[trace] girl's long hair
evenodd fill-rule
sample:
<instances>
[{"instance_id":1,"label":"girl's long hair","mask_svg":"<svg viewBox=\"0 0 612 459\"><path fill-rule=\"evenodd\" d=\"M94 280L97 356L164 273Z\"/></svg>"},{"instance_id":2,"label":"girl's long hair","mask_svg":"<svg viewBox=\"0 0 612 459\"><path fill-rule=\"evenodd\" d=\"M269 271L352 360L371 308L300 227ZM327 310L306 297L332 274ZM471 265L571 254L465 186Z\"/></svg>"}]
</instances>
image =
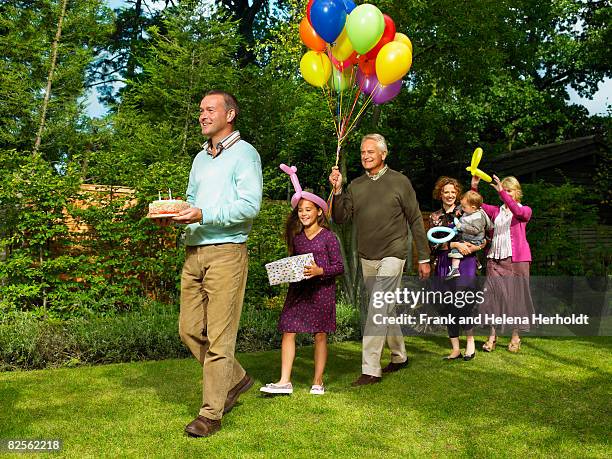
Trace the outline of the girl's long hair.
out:
<instances>
[{"instance_id":1,"label":"girl's long hair","mask_svg":"<svg viewBox=\"0 0 612 459\"><path fill-rule=\"evenodd\" d=\"M285 239L287 246L289 256L294 256L294 240L297 235L303 231L304 227L298 216L298 211L299 203L291 212L287 218L285 225ZM329 229L329 225L324 211L317 217L317 223L324 228ZM318 210L322 210L319 206L313 203Z\"/></svg>"}]
</instances>

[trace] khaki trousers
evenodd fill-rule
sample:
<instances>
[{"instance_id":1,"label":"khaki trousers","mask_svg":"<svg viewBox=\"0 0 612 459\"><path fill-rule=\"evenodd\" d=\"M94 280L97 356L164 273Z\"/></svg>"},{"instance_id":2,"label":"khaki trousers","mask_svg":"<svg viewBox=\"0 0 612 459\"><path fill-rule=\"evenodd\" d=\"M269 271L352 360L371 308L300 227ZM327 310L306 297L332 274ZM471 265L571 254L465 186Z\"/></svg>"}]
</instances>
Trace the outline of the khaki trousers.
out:
<instances>
[{"instance_id":1,"label":"khaki trousers","mask_svg":"<svg viewBox=\"0 0 612 459\"><path fill-rule=\"evenodd\" d=\"M391 315L395 304L385 304L385 311L374 306L374 292L394 291L400 287L405 260L393 257L386 257L381 260L371 260L361 259L362 271L368 295L367 321L364 329L362 345L362 374L382 377L381 359L384 346L386 342L391 352L391 362L396 363L404 363L407 358L403 334L399 325L374 325L373 315L381 313Z\"/></svg>"},{"instance_id":2,"label":"khaki trousers","mask_svg":"<svg viewBox=\"0 0 612 459\"><path fill-rule=\"evenodd\" d=\"M181 278L181 301L179 321L179 332L181 339L201 364L203 369L203 403L199 414L210 419L217 420L222 418L224 405L228 392L247 374L234 357L236 340L244 297L248 267L248 258L246 244L223 244L188 247Z\"/></svg>"}]
</instances>

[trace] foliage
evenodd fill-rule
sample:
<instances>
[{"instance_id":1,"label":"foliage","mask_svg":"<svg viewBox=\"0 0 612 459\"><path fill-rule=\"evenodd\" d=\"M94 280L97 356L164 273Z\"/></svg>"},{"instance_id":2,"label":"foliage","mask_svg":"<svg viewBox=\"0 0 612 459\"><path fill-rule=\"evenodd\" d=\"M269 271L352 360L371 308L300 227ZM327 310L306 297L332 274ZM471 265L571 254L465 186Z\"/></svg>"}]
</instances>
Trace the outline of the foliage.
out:
<instances>
[{"instance_id":1,"label":"foliage","mask_svg":"<svg viewBox=\"0 0 612 459\"><path fill-rule=\"evenodd\" d=\"M0 228L0 253L5 254L0 261L0 311L6 315L28 310L36 317L85 317L140 309L143 298L148 296L171 303L178 297L180 271L184 257L181 228L161 228L145 218L148 202L157 199L158 190L185 190L189 170L187 166L160 162L152 164L136 186L134 193L118 193L118 187L104 188L96 194L79 189L80 171L71 164L62 176L58 174L40 157L16 155L14 151L4 151L0 163L12 165L0 171L0 210L3 215ZM264 264L287 255L282 238L284 220L290 209L286 203L265 202L249 239L250 270L247 291L254 303L261 297L279 295L280 288L268 286ZM87 230L83 233L68 232L68 214L77 226Z\"/></svg>"},{"instance_id":2,"label":"foliage","mask_svg":"<svg viewBox=\"0 0 612 459\"><path fill-rule=\"evenodd\" d=\"M69 2L40 157L30 157L49 66L49 57L60 4L57 0L11 0L0 5L0 97L4 103L0 107L0 274L1 312L28 310L38 317L107 314L139 308L146 293L169 303L175 299L182 254L180 232L172 229L161 230L144 218L147 202L169 188L178 196L184 191L191 162L204 140L197 124L198 105L203 93L215 87L236 93L242 110L237 124L244 138L259 150L264 171L264 194L271 199L285 199L292 194L288 179L277 169L280 162L297 165L302 186L326 197L329 193L328 172L335 161L336 144L329 109L321 92L305 84L297 68L304 49L299 40L298 26L306 1L255 2L138 0L113 13L99 0ZM464 3L416 0L409 2L375 1L414 42L414 65L407 85L393 102L368 110L341 156L343 175L349 180L362 173L358 146L360 135L377 130L386 136L390 145L389 165L411 177L423 210L434 207L428 196L438 175L462 172L476 144L482 146L489 157L511 149L610 131L610 116L589 118L584 108L567 105L569 84L583 95L591 95L600 81L609 76L610 10L603 2L473 0L468 9ZM280 235L287 205L267 202L254 226L249 249L251 261L248 292L258 310L282 295L281 288L267 286L263 264L286 254ZM552 237L539 253L548 258L565 252L574 235L544 230L568 222L579 226L597 215L572 213L569 195L582 204L592 199L569 185L551 193L551 200L542 200L539 185L531 193L526 186L526 201L536 204L535 218L528 228L538 239ZM112 93L112 113L102 120L85 119L82 101L86 88L104 80L105 75L128 82L119 97ZM103 204L72 205L77 200L87 201L78 189L81 182L134 188L133 198L110 192ZM584 248L553 267L562 273L601 272L603 266L591 266L591 261L605 258ZM609 172L605 164L596 174L597 200L604 205L609 199ZM91 237L76 239L66 231L64 211L91 230ZM343 282L351 303L359 294L348 286L358 277L357 264L352 262ZM348 243L353 234L345 227L343 240Z\"/></svg>"},{"instance_id":3,"label":"foliage","mask_svg":"<svg viewBox=\"0 0 612 459\"><path fill-rule=\"evenodd\" d=\"M599 276L606 275L607 266L610 262L609 257L602 253L600 248L585 245L579 236L579 231L584 228L594 228L598 219L597 209L592 203L592 198L583 188L567 183L557 187L540 182L533 184L522 184L523 194L522 202L532 208L532 217L527 226L527 238L530 244L533 258L531 269L531 275L542 275ZM500 204L497 194L491 187L480 186L480 191L485 198L485 202Z\"/></svg>"},{"instance_id":4,"label":"foliage","mask_svg":"<svg viewBox=\"0 0 612 459\"><path fill-rule=\"evenodd\" d=\"M67 236L67 229L63 222L63 210L69 199L75 195L78 184L74 177L57 175L46 161L39 156L22 156L13 151L0 151L0 163L2 167L0 181L0 207L3 217L0 222L0 253L4 254L0 267L0 304L4 311L17 309L27 304L29 308L45 308L53 293L53 286L62 270L52 255L52 242L62 244ZM79 262L65 257L64 262L70 266Z\"/></svg>"},{"instance_id":5,"label":"foliage","mask_svg":"<svg viewBox=\"0 0 612 459\"><path fill-rule=\"evenodd\" d=\"M269 285L265 264L287 256L287 249L284 240L284 224L287 216L291 210L290 206L285 202L266 201L262 207L260 213L254 222L252 230L247 241L249 260L249 268L246 292L246 297L254 303L263 297L273 297L279 295L282 287Z\"/></svg>"},{"instance_id":6,"label":"foliage","mask_svg":"<svg viewBox=\"0 0 612 459\"><path fill-rule=\"evenodd\" d=\"M32 148L40 119L40 113L51 60L51 46L57 27L61 1L49 0L15 1L11 0L0 5L0 47L2 54L0 61L0 97L3 101L0 107L0 148L24 151ZM79 98L85 94L85 81L89 63L93 60L97 47L103 43L111 21L108 10L102 0L85 0L69 3L64 22L44 134L42 140L41 152L48 161L59 161L83 148L85 141L81 131L81 117L83 113L83 105Z\"/></svg>"},{"instance_id":7,"label":"foliage","mask_svg":"<svg viewBox=\"0 0 612 459\"><path fill-rule=\"evenodd\" d=\"M591 95L596 89L596 82L610 75L610 67L601 65L610 49L601 38L610 32L600 21L611 13L599 2L533 1L503 2L487 0L471 2L469 9L460 3L413 1L408 7L402 3L383 0L375 3L395 20L398 30L407 34L414 43L414 65L409 75L411 81L395 100L382 106L378 124L369 128L379 130L389 141L391 152L389 160L392 166L407 173L412 178L418 195L428 196L437 176L453 174L477 146L483 146L487 155L493 156L506 150L559 141L602 132L602 124L589 119L584 108L567 105L569 84ZM347 155L350 176L360 172L358 155ZM424 199L425 209L432 204Z\"/></svg>"},{"instance_id":8,"label":"foliage","mask_svg":"<svg viewBox=\"0 0 612 459\"><path fill-rule=\"evenodd\" d=\"M0 371L22 369L34 369L63 366L70 366L190 357L189 350L181 343L178 333L178 305L144 301L138 311L123 314L87 318L75 317L65 320L41 320L25 312L0 321ZM277 329L279 310L263 310L249 302L244 305L237 341L237 351L242 352L264 351L280 347L281 335ZM359 338L359 324L355 309L350 305L339 303L337 307L337 331L329 337L330 343ZM300 334L297 341L298 345L313 344L312 335Z\"/></svg>"}]
</instances>

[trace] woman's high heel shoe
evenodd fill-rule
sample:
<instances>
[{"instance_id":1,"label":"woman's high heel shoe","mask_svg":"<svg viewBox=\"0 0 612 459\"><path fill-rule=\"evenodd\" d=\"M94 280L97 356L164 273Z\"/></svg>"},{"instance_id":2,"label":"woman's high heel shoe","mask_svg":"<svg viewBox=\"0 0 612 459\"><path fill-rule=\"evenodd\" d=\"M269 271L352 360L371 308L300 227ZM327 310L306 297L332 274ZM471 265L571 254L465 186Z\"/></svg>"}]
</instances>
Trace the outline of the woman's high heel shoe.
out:
<instances>
[{"instance_id":1,"label":"woman's high heel shoe","mask_svg":"<svg viewBox=\"0 0 612 459\"><path fill-rule=\"evenodd\" d=\"M520 350L521 345L521 341L520 340L517 342L513 342L511 341L508 345L508 351L514 353L518 353Z\"/></svg>"},{"instance_id":2,"label":"woman's high heel shoe","mask_svg":"<svg viewBox=\"0 0 612 459\"><path fill-rule=\"evenodd\" d=\"M496 345L496 338L495 340L491 342L492 341L487 340L482 346L483 351L487 352L491 352L495 349Z\"/></svg>"},{"instance_id":3,"label":"woman's high heel shoe","mask_svg":"<svg viewBox=\"0 0 612 459\"><path fill-rule=\"evenodd\" d=\"M475 350L472 354L465 354L463 358L464 361L470 361L470 360L474 359L476 352Z\"/></svg>"}]
</instances>

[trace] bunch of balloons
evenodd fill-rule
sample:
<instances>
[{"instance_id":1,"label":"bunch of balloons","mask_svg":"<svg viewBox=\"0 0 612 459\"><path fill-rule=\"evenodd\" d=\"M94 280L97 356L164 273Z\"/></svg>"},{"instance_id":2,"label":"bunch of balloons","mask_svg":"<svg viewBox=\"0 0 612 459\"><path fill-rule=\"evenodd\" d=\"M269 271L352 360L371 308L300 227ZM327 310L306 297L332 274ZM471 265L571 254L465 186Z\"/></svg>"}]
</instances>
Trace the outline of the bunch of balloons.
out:
<instances>
[{"instance_id":1,"label":"bunch of balloons","mask_svg":"<svg viewBox=\"0 0 612 459\"><path fill-rule=\"evenodd\" d=\"M309 0L305 15L300 24L299 29L301 40L309 49L301 59L300 68L303 77L311 85L322 88L328 99L336 127L338 139L338 149L369 103L382 104L391 100L399 94L402 86L402 79L410 69L412 62L412 45L410 39L404 34L397 32L394 22L388 15L384 14L374 5L366 3L358 6L351 0ZM360 93L366 96L362 105L353 118ZM337 105L334 116L332 90L336 93ZM349 99L344 108L342 99Z\"/></svg>"}]
</instances>

